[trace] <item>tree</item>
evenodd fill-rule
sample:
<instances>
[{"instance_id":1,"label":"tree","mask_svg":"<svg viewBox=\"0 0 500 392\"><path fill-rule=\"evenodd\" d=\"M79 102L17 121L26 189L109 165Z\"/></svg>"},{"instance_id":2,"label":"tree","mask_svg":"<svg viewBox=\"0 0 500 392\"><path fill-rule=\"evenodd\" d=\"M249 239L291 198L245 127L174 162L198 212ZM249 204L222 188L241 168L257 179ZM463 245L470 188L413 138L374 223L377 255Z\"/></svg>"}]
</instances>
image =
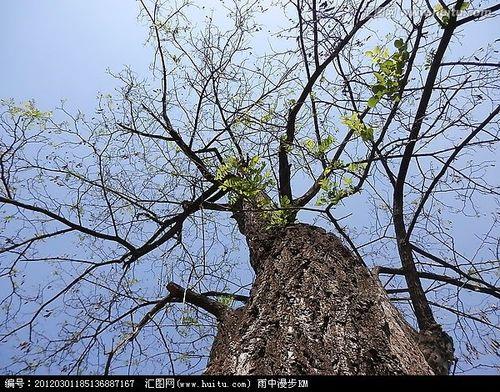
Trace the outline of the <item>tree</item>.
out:
<instances>
[{"instance_id":1,"label":"tree","mask_svg":"<svg viewBox=\"0 0 500 392\"><path fill-rule=\"evenodd\" d=\"M76 373L117 373L150 370L174 372L202 372L213 374L442 374L495 364L487 356L497 354L498 242L497 207L499 189L494 177L495 148L498 141L498 39L457 57L459 42L477 39L468 31L493 20L500 6L486 1L422 3L399 1L238 1L217 3L217 13L186 1L168 2L140 0L141 16L148 25L155 54L150 77L143 80L129 69L113 75L123 83L118 95L101 95L94 116L70 112L64 103L53 113L38 109L34 102L2 101L0 159L2 218L1 278L4 282L0 341L16 346L16 354L4 364L4 370ZM473 228L477 249L465 249L454 239L465 226ZM243 240L249 254L249 266L238 250ZM280 15L283 21L264 24L266 15ZM359 214L356 223L362 227L344 225Z\"/></svg>"}]
</instances>

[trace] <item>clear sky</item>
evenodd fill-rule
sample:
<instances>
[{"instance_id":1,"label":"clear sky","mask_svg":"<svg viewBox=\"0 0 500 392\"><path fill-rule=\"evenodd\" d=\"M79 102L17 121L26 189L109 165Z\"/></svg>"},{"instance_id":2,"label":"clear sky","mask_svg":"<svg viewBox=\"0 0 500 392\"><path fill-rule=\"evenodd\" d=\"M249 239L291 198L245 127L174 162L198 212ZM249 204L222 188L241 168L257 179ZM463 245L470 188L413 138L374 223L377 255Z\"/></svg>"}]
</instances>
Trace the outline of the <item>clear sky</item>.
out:
<instances>
[{"instance_id":1,"label":"clear sky","mask_svg":"<svg viewBox=\"0 0 500 392\"><path fill-rule=\"evenodd\" d=\"M68 104L83 110L93 108L96 102L97 91L108 92L116 85L116 81L106 74L106 68L119 72L126 65L131 65L138 73L145 73L151 59L151 49L144 46L147 30L137 22L138 4L133 0L1 0L0 5L0 49L2 60L0 64L0 94L2 98L11 97L21 100L34 98L41 107L53 108L63 98L67 99Z\"/></svg>"}]
</instances>

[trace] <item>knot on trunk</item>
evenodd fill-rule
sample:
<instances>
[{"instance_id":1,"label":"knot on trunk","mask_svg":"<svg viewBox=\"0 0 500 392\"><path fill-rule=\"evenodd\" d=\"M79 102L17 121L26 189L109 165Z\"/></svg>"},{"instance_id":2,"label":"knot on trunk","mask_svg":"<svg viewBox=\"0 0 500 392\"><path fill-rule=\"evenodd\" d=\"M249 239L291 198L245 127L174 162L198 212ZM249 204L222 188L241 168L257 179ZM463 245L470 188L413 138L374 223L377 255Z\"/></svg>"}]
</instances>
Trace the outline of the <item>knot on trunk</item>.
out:
<instances>
[{"instance_id":1,"label":"knot on trunk","mask_svg":"<svg viewBox=\"0 0 500 392\"><path fill-rule=\"evenodd\" d=\"M443 331L440 325L436 324L427 329L423 330L418 333L418 342L421 350L426 360L436 375L448 375L454 360L454 348L453 341L450 335Z\"/></svg>"}]
</instances>

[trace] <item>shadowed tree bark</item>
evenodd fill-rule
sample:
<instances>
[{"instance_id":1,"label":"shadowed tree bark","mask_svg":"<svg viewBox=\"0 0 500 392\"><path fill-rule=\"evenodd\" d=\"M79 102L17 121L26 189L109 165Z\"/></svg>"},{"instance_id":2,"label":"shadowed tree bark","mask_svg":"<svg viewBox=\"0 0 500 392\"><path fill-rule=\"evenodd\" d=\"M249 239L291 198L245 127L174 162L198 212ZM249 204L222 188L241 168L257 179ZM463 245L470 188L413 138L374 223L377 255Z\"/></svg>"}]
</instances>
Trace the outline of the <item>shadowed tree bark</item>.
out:
<instances>
[{"instance_id":1,"label":"shadowed tree bark","mask_svg":"<svg viewBox=\"0 0 500 392\"><path fill-rule=\"evenodd\" d=\"M429 346L403 318L391 302L378 279L341 242L337 237L321 228L303 224L295 224L259 240L259 249L251 253L256 275L248 303L243 307L226 312L219 320L218 331L210 356L207 374L332 374L355 375L447 374L453 357L452 343L441 353L438 347Z\"/></svg>"}]
</instances>

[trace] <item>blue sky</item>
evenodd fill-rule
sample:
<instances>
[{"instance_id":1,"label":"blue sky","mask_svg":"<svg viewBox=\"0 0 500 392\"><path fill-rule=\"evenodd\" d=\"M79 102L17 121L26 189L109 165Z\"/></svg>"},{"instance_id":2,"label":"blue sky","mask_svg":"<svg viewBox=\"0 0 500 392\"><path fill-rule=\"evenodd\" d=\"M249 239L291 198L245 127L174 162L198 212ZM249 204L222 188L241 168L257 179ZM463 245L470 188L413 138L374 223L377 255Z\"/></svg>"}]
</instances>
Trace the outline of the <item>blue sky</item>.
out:
<instances>
[{"instance_id":1,"label":"blue sky","mask_svg":"<svg viewBox=\"0 0 500 392\"><path fill-rule=\"evenodd\" d=\"M109 92L117 83L106 72L107 68L118 72L126 65L132 65L137 72L144 74L151 60L151 49L143 45L146 38L146 29L137 22L138 6L134 0L91 0L79 1L57 0L38 1L26 0L7 0L0 3L0 49L3 58L0 64L0 97L12 97L22 100L34 98L40 106L50 108L59 104L60 99L66 99L71 106L89 110L95 106L97 91Z\"/></svg>"}]
</instances>

